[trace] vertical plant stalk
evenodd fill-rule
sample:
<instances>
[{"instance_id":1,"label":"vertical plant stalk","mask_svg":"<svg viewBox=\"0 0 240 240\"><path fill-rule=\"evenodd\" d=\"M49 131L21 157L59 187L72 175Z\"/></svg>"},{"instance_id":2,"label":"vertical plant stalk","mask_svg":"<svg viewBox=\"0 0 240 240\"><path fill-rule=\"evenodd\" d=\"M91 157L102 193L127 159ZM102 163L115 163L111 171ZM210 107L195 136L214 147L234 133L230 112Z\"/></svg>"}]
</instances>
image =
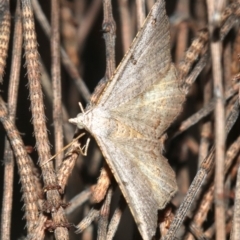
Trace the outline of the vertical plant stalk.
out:
<instances>
[{"instance_id":1,"label":"vertical plant stalk","mask_svg":"<svg viewBox=\"0 0 240 240\"><path fill-rule=\"evenodd\" d=\"M113 18L111 0L103 0L103 9L104 17L102 27L104 31L104 36L106 48L106 64L105 81L109 81L112 76L116 66L115 59L115 48L116 28L116 24ZM111 200L113 190L109 185L105 185L107 192L104 202L100 211L100 215L98 229L98 240L106 239L109 214L109 211ZM101 176L104 178L104 182L111 182L111 173L107 169L106 162L105 165L101 171L108 174L101 175L97 183L102 183ZM97 94L93 96L95 97L97 101L102 92L105 84L101 84L102 88L98 88ZM97 184L95 189L99 189Z\"/></svg>"},{"instance_id":2,"label":"vertical plant stalk","mask_svg":"<svg viewBox=\"0 0 240 240\"><path fill-rule=\"evenodd\" d=\"M116 29L116 24L113 18L112 9L111 0L103 0L103 9L104 17L102 27L104 31L104 36L106 48L106 71L105 76L108 81L112 76L116 66L115 59L115 49Z\"/></svg>"},{"instance_id":3,"label":"vertical plant stalk","mask_svg":"<svg viewBox=\"0 0 240 240\"><path fill-rule=\"evenodd\" d=\"M12 121L8 117L7 109L4 102L0 97L0 119L6 131L15 155L18 167L19 174L22 187L24 204L25 213L25 217L27 222L27 229L30 234L34 229L35 225L37 224L38 218L38 208L37 204L38 196L36 189L35 190L36 184L36 179L31 168L32 164L31 160L26 151L22 140L19 135L19 134Z\"/></svg>"},{"instance_id":4,"label":"vertical plant stalk","mask_svg":"<svg viewBox=\"0 0 240 240\"><path fill-rule=\"evenodd\" d=\"M51 210L53 223L56 227L55 231L54 231L56 239L68 239L68 232L66 228L62 227L58 227L62 225L62 223L66 222L61 206L61 201L59 193L56 189L57 189L57 179L54 171L52 162L48 162L45 164L41 164L47 161L50 157L50 148L48 138L46 125L42 92L40 81L40 72L39 59L37 47L37 42L31 2L30 0L22 0L23 31L26 62L30 93L31 107L34 131L35 136L36 140L36 147L38 151L39 156L39 160L40 166L42 170L43 181L46 189L50 189L46 193L48 204Z\"/></svg>"},{"instance_id":5,"label":"vertical plant stalk","mask_svg":"<svg viewBox=\"0 0 240 240\"><path fill-rule=\"evenodd\" d=\"M8 115L10 120L14 122L15 117L16 113L17 99L19 82L19 78L22 53L22 27L20 7L20 3L18 0L15 16L14 38L13 40L12 63L11 67L10 80L8 94ZM13 191L14 169L14 162L13 153L11 149L9 141L5 138L4 163L4 180L3 193L2 208L1 221L0 239L5 240L11 240L11 217L12 211Z\"/></svg>"},{"instance_id":6,"label":"vertical plant stalk","mask_svg":"<svg viewBox=\"0 0 240 240\"><path fill-rule=\"evenodd\" d=\"M178 33L176 36L176 48L175 55L176 61L175 59L176 64L180 64L178 63L183 59L185 51L186 51L188 42L189 34L189 30L188 25L190 24L186 21L182 20L179 24L178 29L177 28ZM183 15L186 19L189 18L189 0L179 0L177 4L176 15L179 14L180 16Z\"/></svg>"},{"instance_id":7,"label":"vertical plant stalk","mask_svg":"<svg viewBox=\"0 0 240 240\"><path fill-rule=\"evenodd\" d=\"M121 33L123 48L123 53L125 54L130 46L131 43L133 38L133 30L131 26L131 24L130 9L128 9L128 0L118 0L119 10L120 14L121 26Z\"/></svg>"},{"instance_id":8,"label":"vertical plant stalk","mask_svg":"<svg viewBox=\"0 0 240 240\"><path fill-rule=\"evenodd\" d=\"M47 216L41 213L40 212L38 219L37 224L34 228L34 232L33 230L32 232L28 234L27 238L24 240L44 240L45 238L45 224L47 220Z\"/></svg>"},{"instance_id":9,"label":"vertical plant stalk","mask_svg":"<svg viewBox=\"0 0 240 240\"><path fill-rule=\"evenodd\" d=\"M63 147L63 128L62 105L62 96L61 91L62 93L61 82L61 76L60 53L60 42L59 19L59 0L51 0L51 25L52 29L51 34L51 49L52 63L51 70L52 74L53 96L53 114L54 128L55 148L55 152L59 152ZM55 169L57 169L61 164L63 157L63 153L61 153L56 156Z\"/></svg>"},{"instance_id":10,"label":"vertical plant stalk","mask_svg":"<svg viewBox=\"0 0 240 240\"><path fill-rule=\"evenodd\" d=\"M216 100L215 105L215 139L216 151L215 160L216 164L215 173L215 189L214 193L215 205L216 236L216 240L222 240L226 239L226 232L225 227L226 219L225 215L224 186L224 170L225 148L225 141L226 135L224 130L225 128L225 102L223 86L223 78L221 61L222 57L222 44L220 41L219 36L214 36L215 27L218 27L221 22L217 23L217 15L219 15L219 9L217 9L217 1L208 1L208 13L210 25L210 34L212 34L211 51L212 61L213 77L214 95ZM213 39L217 37L217 39Z\"/></svg>"},{"instance_id":11,"label":"vertical plant stalk","mask_svg":"<svg viewBox=\"0 0 240 240\"><path fill-rule=\"evenodd\" d=\"M136 0L136 4L137 16L137 24L138 30L140 30L146 17L146 11L145 4L145 0Z\"/></svg>"},{"instance_id":12,"label":"vertical plant stalk","mask_svg":"<svg viewBox=\"0 0 240 240\"><path fill-rule=\"evenodd\" d=\"M9 141L5 138L5 142L4 147L5 145L4 154L4 175L3 192L2 207L1 220L1 224L0 239L5 240L10 240L11 238L11 224L13 195L13 191L14 171L14 160L13 153L10 146Z\"/></svg>"},{"instance_id":13,"label":"vertical plant stalk","mask_svg":"<svg viewBox=\"0 0 240 240\"><path fill-rule=\"evenodd\" d=\"M146 3L148 11L150 11L150 10L154 4L155 2L155 0L146 0Z\"/></svg>"},{"instance_id":14,"label":"vertical plant stalk","mask_svg":"<svg viewBox=\"0 0 240 240\"><path fill-rule=\"evenodd\" d=\"M91 99L91 103L93 104L97 103L98 100L106 85L107 81L109 81L111 78L114 72L116 66L115 57L115 48L116 28L116 24L113 17L111 0L104 0L103 3L103 9L104 17L102 27L104 31L104 36L106 48L106 65L105 80L102 80L95 90L93 94ZM109 168L105 165L103 168L102 172L106 172L107 174L108 175L104 175L105 183L107 178L109 183L111 182L111 174L107 169ZM101 175L97 183L101 183ZM99 189L97 184L95 189ZM106 189L104 190L106 191L109 185L108 185Z\"/></svg>"},{"instance_id":15,"label":"vertical plant stalk","mask_svg":"<svg viewBox=\"0 0 240 240\"><path fill-rule=\"evenodd\" d=\"M115 56L115 49L116 29L116 24L113 17L112 12L112 7L111 0L103 0L103 9L104 17L103 21L102 28L104 32L103 36L105 41L106 53L106 67L105 78L101 79L94 91L91 97L90 103L91 105L95 105L98 101L100 96L105 88L105 87L107 83L111 78L113 74L116 67Z\"/></svg>"},{"instance_id":16,"label":"vertical plant stalk","mask_svg":"<svg viewBox=\"0 0 240 240\"><path fill-rule=\"evenodd\" d=\"M234 205L234 213L232 225L231 238L229 239L233 240L237 240L240 239L240 167L238 167L237 178L236 185L236 189Z\"/></svg>"},{"instance_id":17,"label":"vertical plant stalk","mask_svg":"<svg viewBox=\"0 0 240 240\"><path fill-rule=\"evenodd\" d=\"M5 68L7 55L8 53L9 40L10 36L10 32L11 16L9 10L9 4L8 0L3 0L0 7L0 15L2 15L0 18L0 83L4 82L3 81L4 70Z\"/></svg>"}]
</instances>

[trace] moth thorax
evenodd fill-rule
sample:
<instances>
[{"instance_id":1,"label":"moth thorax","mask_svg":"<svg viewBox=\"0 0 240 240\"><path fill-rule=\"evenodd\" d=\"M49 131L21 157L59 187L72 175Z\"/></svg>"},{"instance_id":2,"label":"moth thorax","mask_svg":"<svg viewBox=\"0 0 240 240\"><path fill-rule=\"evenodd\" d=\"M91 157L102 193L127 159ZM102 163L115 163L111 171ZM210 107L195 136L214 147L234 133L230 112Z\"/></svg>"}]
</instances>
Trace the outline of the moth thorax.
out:
<instances>
[{"instance_id":1,"label":"moth thorax","mask_svg":"<svg viewBox=\"0 0 240 240\"><path fill-rule=\"evenodd\" d=\"M76 123L78 128L80 129L84 129L86 125L85 124L86 119L85 121L85 115L87 114L83 113L79 113L76 118L77 120L77 122Z\"/></svg>"}]
</instances>

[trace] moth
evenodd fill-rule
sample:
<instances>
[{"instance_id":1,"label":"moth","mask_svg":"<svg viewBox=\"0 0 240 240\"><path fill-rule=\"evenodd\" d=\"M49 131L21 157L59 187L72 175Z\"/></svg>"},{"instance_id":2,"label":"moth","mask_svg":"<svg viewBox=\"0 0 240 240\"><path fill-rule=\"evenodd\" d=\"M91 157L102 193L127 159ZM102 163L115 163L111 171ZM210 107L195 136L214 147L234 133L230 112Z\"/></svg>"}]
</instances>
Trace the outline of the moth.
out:
<instances>
[{"instance_id":1,"label":"moth","mask_svg":"<svg viewBox=\"0 0 240 240\"><path fill-rule=\"evenodd\" d=\"M158 0L151 10L142 28L137 35L130 48L111 78L96 103L69 121L76 124L78 128L87 130L95 139L126 200L143 239L151 239L156 233L158 210L164 208L177 191L175 175L166 158L162 155L163 145L161 139L164 135L166 130L179 113L185 98L183 92L179 88L179 81L178 73L171 59L170 50L170 44L169 21L166 15L164 0Z\"/></svg>"}]
</instances>

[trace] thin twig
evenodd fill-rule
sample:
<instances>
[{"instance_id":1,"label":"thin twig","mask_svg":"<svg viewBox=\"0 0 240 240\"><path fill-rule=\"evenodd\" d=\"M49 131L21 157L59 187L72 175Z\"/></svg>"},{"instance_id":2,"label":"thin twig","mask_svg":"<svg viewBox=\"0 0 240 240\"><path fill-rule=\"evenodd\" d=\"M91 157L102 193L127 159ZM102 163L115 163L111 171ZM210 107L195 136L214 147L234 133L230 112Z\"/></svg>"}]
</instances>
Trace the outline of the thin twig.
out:
<instances>
[{"instance_id":1,"label":"thin twig","mask_svg":"<svg viewBox=\"0 0 240 240\"><path fill-rule=\"evenodd\" d=\"M116 66L115 59L115 48L116 28L116 24L113 18L111 0L103 0L103 9L104 17L103 21L102 28L104 32L103 36L104 36L106 48L106 69L105 76L98 84L93 93L91 97L90 104L92 106L96 104L97 104L98 100L104 89L107 83L111 78L114 72Z\"/></svg>"},{"instance_id":2,"label":"thin twig","mask_svg":"<svg viewBox=\"0 0 240 240\"><path fill-rule=\"evenodd\" d=\"M82 232L81 236L82 240L93 240L95 237L95 226L92 224L90 225ZM89 209L90 209L88 205L85 205L83 211L84 217L88 211L89 213Z\"/></svg>"},{"instance_id":3,"label":"thin twig","mask_svg":"<svg viewBox=\"0 0 240 240\"><path fill-rule=\"evenodd\" d=\"M54 129L55 147L55 151L58 152L63 148L63 129L62 124L63 126L62 107L62 98L61 77L60 54L60 44L59 21L59 0L51 0L51 30L52 28L51 35L51 53L52 61L51 70L52 74L53 96L53 117ZM63 153L56 156L55 167L56 169L60 166L63 158Z\"/></svg>"},{"instance_id":4,"label":"thin twig","mask_svg":"<svg viewBox=\"0 0 240 240\"><path fill-rule=\"evenodd\" d=\"M71 61L65 50L61 47L61 59L63 63L64 66L74 81L78 90L82 95L82 96L85 100L87 103L90 99L90 95L89 91L84 82L80 76L77 69ZM32 3L35 14L36 17L43 29L46 35L50 38L51 34L51 30L50 25L37 0L32 0Z\"/></svg>"},{"instance_id":5,"label":"thin twig","mask_svg":"<svg viewBox=\"0 0 240 240\"><path fill-rule=\"evenodd\" d=\"M112 187L110 187L107 192L106 197L100 211L98 226L98 232L97 239L100 240L106 240L107 234L107 227L109 222L110 206L112 196L113 192L113 191Z\"/></svg>"},{"instance_id":6,"label":"thin twig","mask_svg":"<svg viewBox=\"0 0 240 240\"><path fill-rule=\"evenodd\" d=\"M208 187L208 188L203 197L199 205L199 207L193 219L193 222L196 227L200 228L206 219L209 211L212 205L214 198L214 189L215 187L213 183ZM239 152L240 137L238 137L238 138L229 148L226 154L226 157L224 165L224 175L226 179L226 174L227 174L229 170L232 165L233 161Z\"/></svg>"},{"instance_id":7,"label":"thin twig","mask_svg":"<svg viewBox=\"0 0 240 240\"><path fill-rule=\"evenodd\" d=\"M236 184L236 189L234 203L234 212L232 224L231 238L230 239L232 240L236 240L240 239L240 167L238 167L237 177Z\"/></svg>"},{"instance_id":8,"label":"thin twig","mask_svg":"<svg viewBox=\"0 0 240 240\"><path fill-rule=\"evenodd\" d=\"M87 37L95 20L98 15L99 11L101 8L101 0L94 0L91 4L88 11L85 15L83 19L81 21L77 30L77 35L78 51L82 50L83 48L83 43Z\"/></svg>"},{"instance_id":9,"label":"thin twig","mask_svg":"<svg viewBox=\"0 0 240 240\"><path fill-rule=\"evenodd\" d=\"M115 22L113 18L112 12L112 8L111 1L109 0L103 0L103 5L104 17L103 21L102 28L104 31L104 36L106 47L106 71L105 76L108 81L111 78L116 66L115 59L115 46L116 30L116 26Z\"/></svg>"},{"instance_id":10,"label":"thin twig","mask_svg":"<svg viewBox=\"0 0 240 240\"><path fill-rule=\"evenodd\" d=\"M104 17L102 27L104 31L104 36L106 48L106 64L105 81L109 81L114 71L116 66L115 59L115 47L116 29L116 25L112 13L112 9L111 0L103 0L103 9ZM111 181L110 174L104 174L104 179L102 176L103 181L98 181L98 183L95 189L97 190L102 189L102 182L104 182L105 187L104 191L108 190L105 200L100 211L100 218L98 226L98 240L106 240L107 230L108 220L110 208L110 204L113 190L109 185ZM108 169L106 165L102 168L102 173L107 173ZM97 101L103 89L97 92L98 96L94 95ZM93 194L95 199L95 200L99 200L99 196Z\"/></svg>"},{"instance_id":11,"label":"thin twig","mask_svg":"<svg viewBox=\"0 0 240 240\"><path fill-rule=\"evenodd\" d=\"M14 38L13 43L12 62L11 69L9 86L8 95L8 110L9 118L12 122L15 119L17 102L20 69L22 53L22 25L21 18L20 1L18 1L15 16ZM4 175L3 198L2 203L1 226L1 234L0 238L3 240L10 240L11 222L12 206L13 196L14 164L13 152L12 152L9 141L6 138L5 142L4 159Z\"/></svg>"},{"instance_id":12,"label":"thin twig","mask_svg":"<svg viewBox=\"0 0 240 240\"><path fill-rule=\"evenodd\" d=\"M206 53L202 55L200 59L192 70L190 74L187 76L184 82L184 84L187 88L188 85L189 87L192 86L195 81L206 65L209 57L210 56ZM187 93L189 89L186 89Z\"/></svg>"},{"instance_id":13,"label":"thin twig","mask_svg":"<svg viewBox=\"0 0 240 240\"><path fill-rule=\"evenodd\" d=\"M47 216L42 214L43 213L41 213L38 219L37 223L34 228L34 232L28 234L28 235L25 240L41 240L45 239L45 224L47 220Z\"/></svg>"},{"instance_id":14,"label":"thin twig","mask_svg":"<svg viewBox=\"0 0 240 240\"><path fill-rule=\"evenodd\" d=\"M147 6L147 10L150 11L150 10L154 4L156 2L153 0L147 0L146 2Z\"/></svg>"},{"instance_id":15,"label":"thin twig","mask_svg":"<svg viewBox=\"0 0 240 240\"><path fill-rule=\"evenodd\" d=\"M188 25L190 24L186 21L181 21L183 22L179 23L178 30L177 28L178 33L176 36L176 47L175 56L176 60L175 61L177 65L183 58L183 55L185 52L187 48L189 34L189 30ZM189 17L189 0L179 0L177 4L176 13L174 14L179 15L183 15L185 19L188 19Z\"/></svg>"},{"instance_id":16,"label":"thin twig","mask_svg":"<svg viewBox=\"0 0 240 240\"><path fill-rule=\"evenodd\" d=\"M117 230L120 220L122 216L122 214L125 209L127 205L125 200L123 196L121 196L119 201L117 209L115 210L108 227L108 230L106 239L108 240L112 240Z\"/></svg>"},{"instance_id":17,"label":"thin twig","mask_svg":"<svg viewBox=\"0 0 240 240\"><path fill-rule=\"evenodd\" d=\"M10 240L11 238L11 223L12 215L13 191L14 171L14 158L13 153L11 149L9 141L5 138L4 160L4 177L3 192L2 207L1 220L1 224L0 239L5 240Z\"/></svg>"},{"instance_id":18,"label":"thin twig","mask_svg":"<svg viewBox=\"0 0 240 240\"><path fill-rule=\"evenodd\" d=\"M91 197L93 202L98 203L103 200L106 195L108 189L111 183L112 175L111 171L110 170L106 164L105 164L103 168L102 167L101 172L96 185L93 188L93 190L92 197Z\"/></svg>"},{"instance_id":19,"label":"thin twig","mask_svg":"<svg viewBox=\"0 0 240 240\"><path fill-rule=\"evenodd\" d=\"M0 19L0 83L4 82L3 81L3 76L6 63L6 59L8 54L9 41L10 35L10 30L11 16L9 10L9 3L7 0L3 0L1 4L0 14L1 18Z\"/></svg>"},{"instance_id":20,"label":"thin twig","mask_svg":"<svg viewBox=\"0 0 240 240\"><path fill-rule=\"evenodd\" d=\"M49 74L48 74L43 62L40 56L39 55L40 60L41 76L41 84L42 82L43 92L51 104L53 99L52 89L52 85L51 83ZM64 103L62 103L63 124L64 136L67 142L71 142L73 134L74 134L74 129L72 125L73 124L69 124L68 119L70 118L66 107Z\"/></svg>"},{"instance_id":21,"label":"thin twig","mask_svg":"<svg viewBox=\"0 0 240 240\"><path fill-rule=\"evenodd\" d=\"M120 12L121 28L121 33L123 49L123 53L126 53L127 51L130 46L133 36L131 25L131 19L129 10L128 5L128 0L118 0L119 12Z\"/></svg>"},{"instance_id":22,"label":"thin twig","mask_svg":"<svg viewBox=\"0 0 240 240\"><path fill-rule=\"evenodd\" d=\"M230 41L224 46L223 51L223 81L225 89L228 89L233 84L228 80L232 78L231 68L228 66L231 66L232 58L232 45Z\"/></svg>"},{"instance_id":23,"label":"thin twig","mask_svg":"<svg viewBox=\"0 0 240 240\"><path fill-rule=\"evenodd\" d=\"M163 239L166 240L174 239L176 235L176 233L184 220L187 213L197 195L201 193L202 187L206 179L212 172L214 165L214 160L213 162L214 157L215 147L212 147L208 155L203 161L200 166L200 168L195 177L188 191L188 192L179 208L170 226L169 230L167 234ZM239 115L239 106L238 101L236 101L228 117L226 122L227 122L225 129L226 135L229 133Z\"/></svg>"},{"instance_id":24,"label":"thin twig","mask_svg":"<svg viewBox=\"0 0 240 240\"><path fill-rule=\"evenodd\" d=\"M31 164L32 166L31 160L27 153L25 149L24 144L19 134L12 121L8 117L7 109L4 102L0 97L0 119L5 129L12 147L16 158L20 179L22 185L23 197L25 208L25 216L27 223L27 227L28 233L34 232L34 228L37 223L38 219L38 207L37 205L38 195L35 188L36 184L35 177L32 171Z\"/></svg>"},{"instance_id":25,"label":"thin twig","mask_svg":"<svg viewBox=\"0 0 240 240\"><path fill-rule=\"evenodd\" d=\"M220 11L223 6L219 5L215 5L216 1L208 1L207 2L208 9L208 13L210 24L210 30L212 42L211 43L211 52L212 62L213 76L214 96L216 100L215 105L215 139L216 151L215 160L216 164L215 173L215 189L214 193L215 197L215 211L216 233L216 240L223 240L226 238L225 225L225 220L224 187L224 169L225 147L225 134L224 130L225 124L225 102L223 86L223 80L221 60L222 50L222 44L219 38L214 40L215 36L214 35L215 28L213 27L218 27L220 23ZM221 7L221 9L218 8Z\"/></svg>"},{"instance_id":26,"label":"thin twig","mask_svg":"<svg viewBox=\"0 0 240 240\"><path fill-rule=\"evenodd\" d=\"M42 171L43 180L46 188L50 189L46 194L49 205L52 211L52 216L55 226L61 226L61 223L66 222L66 220L62 213L61 207L61 201L59 193L56 189L57 187L57 180L56 175L54 171L52 162L48 162L47 164L41 164L51 157L46 125L43 100L42 91L40 83L40 71L38 53L37 46L37 42L35 30L35 26L32 9L31 2L30 0L22 0L23 31L26 62L29 83L31 106L33 121L34 131L36 139L36 147L38 151L39 157L39 161ZM68 239L68 232L66 228L62 227L57 227L54 232L57 239Z\"/></svg>"},{"instance_id":27,"label":"thin twig","mask_svg":"<svg viewBox=\"0 0 240 240\"><path fill-rule=\"evenodd\" d=\"M186 53L184 59L179 65L180 76L183 81L187 76L193 64L202 52L204 50L206 53L206 45L208 41L209 37L208 33L205 28L204 30L199 31L198 36L194 40L189 48Z\"/></svg>"},{"instance_id":28,"label":"thin twig","mask_svg":"<svg viewBox=\"0 0 240 240\"><path fill-rule=\"evenodd\" d=\"M232 61L231 65L232 75L234 75L238 73L239 73L240 67L239 62L239 58L238 54L235 54L239 52L240 52L240 31L239 28L236 34L236 37L232 47Z\"/></svg>"},{"instance_id":29,"label":"thin twig","mask_svg":"<svg viewBox=\"0 0 240 240\"><path fill-rule=\"evenodd\" d=\"M200 142L199 153L198 164L200 165L201 163L207 155L208 150L210 145L211 131L211 123L212 122L208 121L204 123L203 124L201 132L201 138ZM209 81L205 84L204 89L204 105L205 107L210 100L212 95L212 86L211 81Z\"/></svg>"},{"instance_id":30,"label":"thin twig","mask_svg":"<svg viewBox=\"0 0 240 240\"><path fill-rule=\"evenodd\" d=\"M211 32L212 34L215 29L216 28L220 26L221 22L221 15L223 11L225 4L226 1L224 0L221 0L217 1L207 1L208 12L210 27L209 25L210 30L210 34Z\"/></svg>"},{"instance_id":31,"label":"thin twig","mask_svg":"<svg viewBox=\"0 0 240 240\"><path fill-rule=\"evenodd\" d=\"M84 203L88 200L89 200L91 193L90 189L87 189L83 191L77 195L72 199L70 201L70 207L69 205L65 211L66 215L69 215L74 212L77 208L81 207L83 203Z\"/></svg>"},{"instance_id":32,"label":"thin twig","mask_svg":"<svg viewBox=\"0 0 240 240\"><path fill-rule=\"evenodd\" d=\"M75 165L77 159L80 153L79 149L80 149L81 146L79 142L78 141L74 141L71 146L69 151L66 154L66 158L62 163L58 170L57 175L58 184L61 188L63 192L64 190L65 187L70 174L71 174L72 170Z\"/></svg>"},{"instance_id":33,"label":"thin twig","mask_svg":"<svg viewBox=\"0 0 240 240\"><path fill-rule=\"evenodd\" d=\"M80 233L86 229L93 221L99 218L99 214L100 210L98 209L92 208L87 215L76 227L77 228L76 233Z\"/></svg>"},{"instance_id":34,"label":"thin twig","mask_svg":"<svg viewBox=\"0 0 240 240\"><path fill-rule=\"evenodd\" d=\"M207 239L205 235L202 230L203 229L198 228L196 225L192 224L189 226L189 228L190 232L194 235L195 239L201 240L205 240ZM187 240L186 237L185 240Z\"/></svg>"},{"instance_id":35,"label":"thin twig","mask_svg":"<svg viewBox=\"0 0 240 240\"><path fill-rule=\"evenodd\" d=\"M136 4L137 18L137 27L139 31L140 29L141 28L146 17L145 1L146 0L136 0Z\"/></svg>"},{"instance_id":36,"label":"thin twig","mask_svg":"<svg viewBox=\"0 0 240 240\"><path fill-rule=\"evenodd\" d=\"M78 68L81 66L79 55L77 39L77 28L76 24L80 25L82 21L81 21L83 17L85 8L80 6L76 6L76 8L72 9L71 8L71 4L69 4L69 1L61 1L60 16L61 28L60 26L61 34L62 44L73 64ZM84 1L82 1L79 4L85 5ZM75 13L74 15L72 14Z\"/></svg>"},{"instance_id":37,"label":"thin twig","mask_svg":"<svg viewBox=\"0 0 240 240\"><path fill-rule=\"evenodd\" d=\"M214 110L215 102L215 98L213 98L213 99L209 101L209 103L191 116L182 122L179 128L178 132L175 133L174 137L178 136L181 133L198 122L203 118L209 114ZM228 89L226 93L225 92L225 97L226 101L228 100L237 93L239 85L237 84L232 87L233 88Z\"/></svg>"}]
</instances>

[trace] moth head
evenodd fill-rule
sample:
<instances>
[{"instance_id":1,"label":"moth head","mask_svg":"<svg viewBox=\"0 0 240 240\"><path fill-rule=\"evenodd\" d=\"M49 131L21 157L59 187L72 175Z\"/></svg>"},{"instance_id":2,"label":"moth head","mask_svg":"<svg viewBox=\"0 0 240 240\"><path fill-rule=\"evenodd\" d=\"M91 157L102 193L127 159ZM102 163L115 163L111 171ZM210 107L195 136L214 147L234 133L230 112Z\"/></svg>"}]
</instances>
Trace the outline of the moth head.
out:
<instances>
[{"instance_id":1,"label":"moth head","mask_svg":"<svg viewBox=\"0 0 240 240\"><path fill-rule=\"evenodd\" d=\"M81 111L82 112L78 114L76 118L73 118L69 119L69 122L74 124L77 125L78 128L80 129L84 129L85 127L84 123L83 125L85 112L83 107L81 103L82 102L79 102L79 106Z\"/></svg>"},{"instance_id":2,"label":"moth head","mask_svg":"<svg viewBox=\"0 0 240 240\"><path fill-rule=\"evenodd\" d=\"M85 126L83 122L84 115L85 114L81 113L79 114L78 114L76 118L73 118L69 119L69 122L74 124L77 125L78 128L80 129L84 129Z\"/></svg>"}]
</instances>

